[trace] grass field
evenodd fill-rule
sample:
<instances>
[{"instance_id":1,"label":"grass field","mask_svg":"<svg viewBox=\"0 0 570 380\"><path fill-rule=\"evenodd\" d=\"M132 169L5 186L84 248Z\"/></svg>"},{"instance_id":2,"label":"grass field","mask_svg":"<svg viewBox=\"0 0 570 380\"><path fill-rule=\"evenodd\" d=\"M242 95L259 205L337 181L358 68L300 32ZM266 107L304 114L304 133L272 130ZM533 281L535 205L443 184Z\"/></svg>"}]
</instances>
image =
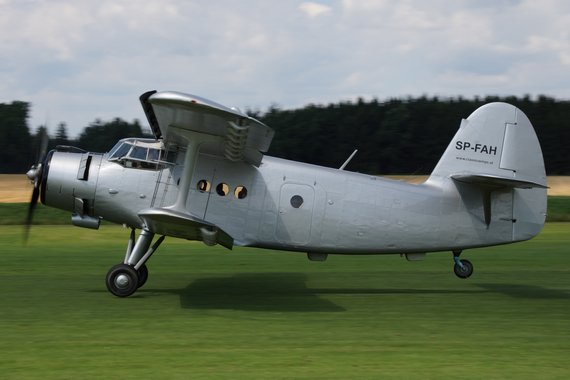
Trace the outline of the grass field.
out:
<instances>
[{"instance_id":1,"label":"grass field","mask_svg":"<svg viewBox=\"0 0 570 380\"><path fill-rule=\"evenodd\" d=\"M100 232L65 226L34 226L27 247L22 246L20 226L0 226L0 378L7 379L117 378L276 379L570 379L570 254L570 223L549 223L538 237L526 243L464 252L475 265L475 274L468 280L458 280L452 273L451 254L434 254L422 262L408 262L396 256L334 256L324 263L309 262L303 255L248 249L227 250L168 238L149 264L151 276L147 284L132 298L120 299L109 295L103 281L108 268L122 259L129 230L104 225Z\"/></svg>"}]
</instances>

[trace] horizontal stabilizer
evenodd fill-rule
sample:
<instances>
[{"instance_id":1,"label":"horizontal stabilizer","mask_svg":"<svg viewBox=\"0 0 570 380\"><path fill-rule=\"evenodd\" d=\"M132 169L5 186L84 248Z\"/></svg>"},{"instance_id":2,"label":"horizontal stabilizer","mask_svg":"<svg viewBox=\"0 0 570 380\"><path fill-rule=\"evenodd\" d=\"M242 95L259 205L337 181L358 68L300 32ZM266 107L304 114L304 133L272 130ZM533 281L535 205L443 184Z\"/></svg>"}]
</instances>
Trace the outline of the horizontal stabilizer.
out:
<instances>
[{"instance_id":1,"label":"horizontal stabilizer","mask_svg":"<svg viewBox=\"0 0 570 380\"><path fill-rule=\"evenodd\" d=\"M460 182L471 184L501 188L518 188L522 189L541 188L548 188L544 185L536 182L526 181L516 179L484 174L458 174L450 176L454 180Z\"/></svg>"}]
</instances>

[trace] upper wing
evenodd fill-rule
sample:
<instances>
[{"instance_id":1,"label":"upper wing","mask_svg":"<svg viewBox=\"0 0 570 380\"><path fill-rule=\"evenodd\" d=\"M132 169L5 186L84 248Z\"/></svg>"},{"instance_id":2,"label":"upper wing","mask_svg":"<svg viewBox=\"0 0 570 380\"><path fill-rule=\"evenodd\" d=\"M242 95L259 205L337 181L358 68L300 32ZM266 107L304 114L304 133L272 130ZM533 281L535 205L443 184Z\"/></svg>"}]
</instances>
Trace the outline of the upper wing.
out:
<instances>
[{"instance_id":1,"label":"upper wing","mask_svg":"<svg viewBox=\"0 0 570 380\"><path fill-rule=\"evenodd\" d=\"M267 152L274 134L273 130L264 124L238 110L229 108L198 96L174 92L163 92L149 91L140 96L140 100L152 130L156 138L163 138L166 142L182 144L181 137L176 131L180 129L190 133L205 134L216 137L218 142L214 152L232 161L244 161L259 167L262 157L262 153Z\"/></svg>"}]
</instances>

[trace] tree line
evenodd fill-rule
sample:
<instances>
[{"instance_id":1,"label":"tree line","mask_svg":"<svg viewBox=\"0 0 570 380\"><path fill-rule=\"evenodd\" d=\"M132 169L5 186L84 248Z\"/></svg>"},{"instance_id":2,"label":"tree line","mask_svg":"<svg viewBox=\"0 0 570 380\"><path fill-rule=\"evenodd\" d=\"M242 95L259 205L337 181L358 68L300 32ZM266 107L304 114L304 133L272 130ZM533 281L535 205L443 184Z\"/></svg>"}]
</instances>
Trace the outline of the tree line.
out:
<instances>
[{"instance_id":1,"label":"tree line","mask_svg":"<svg viewBox=\"0 0 570 380\"><path fill-rule=\"evenodd\" d=\"M269 153L277 156L332 167L339 167L355 149L360 150L346 169L373 174L430 174L456 132L462 118L466 118L477 108L487 103L500 101L512 104L522 109L532 122L542 147L548 175L570 175L570 157L567 152L570 141L570 102L541 96L534 100L527 96L521 98L513 97L490 97L470 99L458 98L443 99L425 96L417 98L393 99L383 102L377 100L336 103L323 106L311 105L295 110L282 110L275 108L260 116L261 120L277 131Z\"/></svg>"},{"instance_id":2,"label":"tree line","mask_svg":"<svg viewBox=\"0 0 570 380\"><path fill-rule=\"evenodd\" d=\"M9 174L25 173L32 165L38 162L42 136L48 132L46 126L39 126L34 133L30 132L27 122L30 105L25 102L16 101L9 104L0 104L0 173ZM73 146L92 152L107 152L120 139L128 137L135 137L148 136L151 130L145 131L138 121L128 122L118 118L105 122L97 119L86 127L76 139L68 138L67 125L63 122L59 123L54 136L48 136L48 151L60 145Z\"/></svg>"},{"instance_id":3,"label":"tree line","mask_svg":"<svg viewBox=\"0 0 570 380\"><path fill-rule=\"evenodd\" d=\"M570 157L567 152L570 141L570 102L543 96L533 99L529 96L521 97L449 98L425 97L393 99L382 102L376 99L368 101L361 99L354 102L342 102L326 105L308 105L300 109L286 110L274 106L264 112L248 112L277 131L268 155L338 168L355 149L360 150L346 169L373 174L429 174L434 167L457 130L461 120L485 103L501 101L513 104L523 110L532 121L541 144L548 175L570 175ZM30 104L16 101L9 104L0 104L0 173L24 173L34 161L42 126L32 133L26 125ZM59 123L55 136L50 136L50 148L59 145L72 145L89 151L102 152L108 151L118 140L125 137L142 136L149 131L136 120L130 123L117 118L107 122L96 120L84 129L77 139L68 138L65 123Z\"/></svg>"}]
</instances>

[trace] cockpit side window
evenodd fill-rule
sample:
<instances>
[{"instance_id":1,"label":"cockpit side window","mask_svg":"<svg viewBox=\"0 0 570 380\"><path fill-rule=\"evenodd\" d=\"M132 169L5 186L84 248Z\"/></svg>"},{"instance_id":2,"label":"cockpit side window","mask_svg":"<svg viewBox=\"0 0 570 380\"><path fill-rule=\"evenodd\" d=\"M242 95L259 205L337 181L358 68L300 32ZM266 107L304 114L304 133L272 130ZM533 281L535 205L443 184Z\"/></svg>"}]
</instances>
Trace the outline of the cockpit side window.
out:
<instances>
[{"instance_id":1,"label":"cockpit side window","mask_svg":"<svg viewBox=\"0 0 570 380\"><path fill-rule=\"evenodd\" d=\"M166 152L166 157L164 157L164 151L162 151L162 160L165 160L170 163L176 163L177 157L178 152L176 151L170 150Z\"/></svg>"},{"instance_id":2,"label":"cockpit side window","mask_svg":"<svg viewBox=\"0 0 570 380\"><path fill-rule=\"evenodd\" d=\"M176 151L166 151L161 143L157 141L142 140L130 138L130 139L121 140L109 153L108 159L128 168L137 168L157 170L176 163Z\"/></svg>"},{"instance_id":3,"label":"cockpit side window","mask_svg":"<svg viewBox=\"0 0 570 380\"><path fill-rule=\"evenodd\" d=\"M135 146L131 152L130 151L129 157L139 160L147 160L147 158L148 148L137 146Z\"/></svg>"},{"instance_id":4,"label":"cockpit side window","mask_svg":"<svg viewBox=\"0 0 570 380\"><path fill-rule=\"evenodd\" d=\"M130 144L123 142L121 145L117 146L111 151L110 155L110 159L119 159L127 155L132 146Z\"/></svg>"},{"instance_id":5,"label":"cockpit side window","mask_svg":"<svg viewBox=\"0 0 570 380\"><path fill-rule=\"evenodd\" d=\"M151 148L151 149L148 150L148 155L147 159L151 161L158 161L160 157L160 150Z\"/></svg>"}]
</instances>

